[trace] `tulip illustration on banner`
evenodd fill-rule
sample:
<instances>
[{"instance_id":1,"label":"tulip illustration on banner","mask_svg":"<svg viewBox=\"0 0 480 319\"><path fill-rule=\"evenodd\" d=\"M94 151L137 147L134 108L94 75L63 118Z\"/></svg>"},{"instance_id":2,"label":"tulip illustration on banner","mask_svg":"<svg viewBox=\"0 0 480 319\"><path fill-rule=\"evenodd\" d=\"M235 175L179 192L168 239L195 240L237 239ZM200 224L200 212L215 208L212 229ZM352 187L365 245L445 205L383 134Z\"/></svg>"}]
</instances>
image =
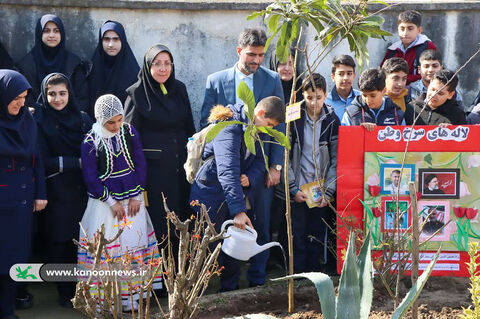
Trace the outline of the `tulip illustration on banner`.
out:
<instances>
[{"instance_id":1,"label":"tulip illustration on banner","mask_svg":"<svg viewBox=\"0 0 480 319\"><path fill-rule=\"evenodd\" d=\"M380 193L381 189L381 187L377 185L369 185L368 187L370 195L373 197L377 197Z\"/></svg>"},{"instance_id":2,"label":"tulip illustration on banner","mask_svg":"<svg viewBox=\"0 0 480 319\"><path fill-rule=\"evenodd\" d=\"M366 211L368 216L368 220L366 217L365 222L369 231L370 229L370 225L367 221L374 221L375 225L371 233L373 240L373 245L378 245L379 241L379 235L378 231L379 225L379 219L382 214L380 207L376 207L376 197L380 195L381 189L379 185L380 179L376 172L367 178L368 191L372 199L372 207L369 207L364 201L360 200Z\"/></svg>"},{"instance_id":3,"label":"tulip illustration on banner","mask_svg":"<svg viewBox=\"0 0 480 319\"><path fill-rule=\"evenodd\" d=\"M477 239L480 239L480 235L473 230L471 226L471 221L476 218L478 214L478 210L476 207L472 208L461 207L459 206L454 206L453 211L455 215L458 219L456 222L457 228L458 233L456 243L457 241L457 246L459 251L467 251L468 247L468 243L469 237Z\"/></svg>"},{"instance_id":4,"label":"tulip illustration on banner","mask_svg":"<svg viewBox=\"0 0 480 319\"><path fill-rule=\"evenodd\" d=\"M375 207L375 200L373 200L373 206L372 208L363 201L359 199L367 213L368 217L369 218L365 218L365 223L367 227L367 231L370 231L373 241L373 245L376 246L379 244L379 233L378 235L379 220L382 214L382 212L380 208L379 207ZM374 221L375 225L373 230L372 231L370 223Z\"/></svg>"}]
</instances>

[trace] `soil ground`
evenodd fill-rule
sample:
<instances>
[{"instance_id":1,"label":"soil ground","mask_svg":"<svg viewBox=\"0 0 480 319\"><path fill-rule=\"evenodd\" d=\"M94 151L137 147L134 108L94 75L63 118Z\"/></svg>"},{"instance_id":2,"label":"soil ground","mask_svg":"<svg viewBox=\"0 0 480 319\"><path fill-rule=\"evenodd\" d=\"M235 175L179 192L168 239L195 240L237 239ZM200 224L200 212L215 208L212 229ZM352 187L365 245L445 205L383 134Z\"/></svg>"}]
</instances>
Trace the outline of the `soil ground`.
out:
<instances>
[{"instance_id":1,"label":"soil ground","mask_svg":"<svg viewBox=\"0 0 480 319\"><path fill-rule=\"evenodd\" d=\"M288 314L287 282L270 282L266 286L240 290L221 294L212 294L204 296L198 312L196 318L207 319L226 318L248 314L259 313L268 314L278 318L305 319L323 318L315 288L309 280L295 281L294 314ZM419 298L419 318L428 319L445 319L460 318L462 307L469 307L470 295L468 291L469 283L469 278L437 277L431 277L427 282ZM384 319L391 318L392 314L393 303L380 283L376 282L370 319ZM402 283L402 291L407 292L408 280ZM334 283L337 287L339 277L333 277ZM411 317L407 314L406 318Z\"/></svg>"},{"instance_id":2,"label":"soil ground","mask_svg":"<svg viewBox=\"0 0 480 319\"><path fill-rule=\"evenodd\" d=\"M260 313L269 314L277 318L304 319L311 319L322 318L317 294L313 284L307 280L295 281L295 287L294 314L288 315L287 282L276 282L268 281L265 286L253 288L243 288L248 286L248 282L244 278L240 283L241 290L220 294L215 292L219 289L219 278L214 277L209 286L207 293L202 300L195 318L206 319L229 318L249 314ZM469 278L431 277L427 282L420 296L420 318L427 319L449 319L458 318L462 312L462 308L470 305ZM62 308L58 305L56 288L53 283L32 283L29 290L35 295L35 305L32 309L15 312L23 319L49 319L53 318L72 319L86 318L75 310ZM379 283L375 283L372 311L369 318L374 319L384 319L391 318L392 302L385 291ZM283 276L284 272L277 269L268 271L268 278L277 278ZM167 299L162 297L161 302L165 308L167 304ZM339 277L333 277L334 285L338 285ZM406 284L402 290L407 291Z\"/></svg>"}]
</instances>

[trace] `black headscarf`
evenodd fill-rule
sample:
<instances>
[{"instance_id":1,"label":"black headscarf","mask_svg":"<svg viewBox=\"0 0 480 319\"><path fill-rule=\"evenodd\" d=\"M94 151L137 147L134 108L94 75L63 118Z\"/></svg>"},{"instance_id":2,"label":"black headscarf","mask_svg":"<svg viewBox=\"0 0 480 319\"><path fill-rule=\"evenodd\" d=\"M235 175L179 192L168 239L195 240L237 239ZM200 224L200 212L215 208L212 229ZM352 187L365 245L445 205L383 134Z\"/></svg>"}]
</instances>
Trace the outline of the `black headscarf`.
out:
<instances>
[{"instance_id":1,"label":"black headscarf","mask_svg":"<svg viewBox=\"0 0 480 319\"><path fill-rule=\"evenodd\" d=\"M0 69L13 69L14 64L10 56L0 41Z\"/></svg>"},{"instance_id":2,"label":"black headscarf","mask_svg":"<svg viewBox=\"0 0 480 319\"><path fill-rule=\"evenodd\" d=\"M0 156L11 157L28 157L32 155L35 148L37 133L37 129L34 121L30 113L26 107L22 107L17 115L10 115L8 111L8 105L19 95L26 90L32 89L30 85L24 76L15 71L2 69L0 73Z\"/></svg>"},{"instance_id":3,"label":"black headscarf","mask_svg":"<svg viewBox=\"0 0 480 319\"><path fill-rule=\"evenodd\" d=\"M100 96L109 93L118 97L123 103L127 97L126 89L136 81L140 68L130 47L127 40L124 28L119 22L109 20L105 22L99 31L99 41L92 58L93 68L89 78L90 94L90 107L93 115L93 109L96 99ZM121 48L117 55L113 57L108 55L103 48L103 36L108 31L113 31L117 33L121 41Z\"/></svg>"},{"instance_id":4,"label":"black headscarf","mask_svg":"<svg viewBox=\"0 0 480 319\"><path fill-rule=\"evenodd\" d=\"M284 96L284 100L285 104L290 103L291 92L293 84L293 78L289 81L285 81L281 80ZM303 99L301 87L301 80L299 77L299 73L298 64L297 62L296 74L297 72L296 97L296 102L300 102ZM278 72L278 66L279 62L274 51L271 56L270 63L270 70ZM293 62L295 51L293 48L290 53ZM300 53L298 58L300 58Z\"/></svg>"},{"instance_id":5,"label":"black headscarf","mask_svg":"<svg viewBox=\"0 0 480 319\"><path fill-rule=\"evenodd\" d=\"M35 33L35 45L32 51L33 57L36 65L37 73L37 80L39 84L48 74L55 72L65 72L64 67L66 58L68 53L65 47L65 39L66 37L63 23L59 17L52 14L46 14L40 18L37 22ZM56 24L60 31L61 37L60 43L55 48L48 47L42 40L43 29L48 22L52 22Z\"/></svg>"},{"instance_id":6,"label":"black headscarf","mask_svg":"<svg viewBox=\"0 0 480 319\"><path fill-rule=\"evenodd\" d=\"M80 156L80 148L84 133L82 129L82 117L81 113L75 104L74 94L68 77L60 73L53 73L46 76L41 83L41 91L39 99L39 107L36 108L35 119L40 129L48 141L54 141L55 145L54 149L60 154L53 155L69 155ZM47 95L47 82L53 75L61 75L67 82L67 88L69 95L69 99L67 105L62 110L58 111L51 107L48 102Z\"/></svg>"},{"instance_id":7,"label":"black headscarf","mask_svg":"<svg viewBox=\"0 0 480 319\"><path fill-rule=\"evenodd\" d=\"M168 53L172 63L174 62L173 57L168 47L158 44L153 46L147 51L142 68L138 75L138 81L126 90L130 96L136 109L135 111L140 113L145 117L153 116L158 119L164 120L167 127L176 127L185 120L185 116L184 111L181 111L177 105L180 102L189 106L189 102L186 90L183 84L175 79L175 69L174 64L172 67L170 76L164 84L167 92L166 94L162 91L160 83L156 82L151 75L150 70L152 62L159 53L164 52ZM179 90L183 90L180 92L175 92Z\"/></svg>"}]
</instances>

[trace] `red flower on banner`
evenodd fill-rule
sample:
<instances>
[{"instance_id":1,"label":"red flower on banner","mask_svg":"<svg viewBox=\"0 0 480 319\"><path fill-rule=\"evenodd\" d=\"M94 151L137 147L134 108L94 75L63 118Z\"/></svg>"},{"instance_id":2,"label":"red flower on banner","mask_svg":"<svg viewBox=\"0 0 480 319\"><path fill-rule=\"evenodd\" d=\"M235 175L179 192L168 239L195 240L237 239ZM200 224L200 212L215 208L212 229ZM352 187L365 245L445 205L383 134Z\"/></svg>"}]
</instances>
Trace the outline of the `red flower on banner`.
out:
<instances>
[{"instance_id":1,"label":"red flower on banner","mask_svg":"<svg viewBox=\"0 0 480 319\"><path fill-rule=\"evenodd\" d=\"M416 197L417 201L420 200L422 195L421 192L416 192Z\"/></svg>"},{"instance_id":2,"label":"red flower on banner","mask_svg":"<svg viewBox=\"0 0 480 319\"><path fill-rule=\"evenodd\" d=\"M379 195L381 190L381 187L377 185L369 185L368 187L370 195L373 197L375 197Z\"/></svg>"},{"instance_id":3,"label":"red flower on banner","mask_svg":"<svg viewBox=\"0 0 480 319\"><path fill-rule=\"evenodd\" d=\"M381 216L381 212L380 208L376 207L374 208L372 208L372 212L374 216L375 217L377 218Z\"/></svg>"},{"instance_id":4,"label":"red flower on banner","mask_svg":"<svg viewBox=\"0 0 480 319\"><path fill-rule=\"evenodd\" d=\"M464 207L457 206L453 207L453 209L454 213L457 218L463 218L465 216L466 210Z\"/></svg>"},{"instance_id":5,"label":"red flower on banner","mask_svg":"<svg viewBox=\"0 0 480 319\"><path fill-rule=\"evenodd\" d=\"M472 219L476 217L478 212L478 209L474 208L466 208L466 216L468 219Z\"/></svg>"}]
</instances>

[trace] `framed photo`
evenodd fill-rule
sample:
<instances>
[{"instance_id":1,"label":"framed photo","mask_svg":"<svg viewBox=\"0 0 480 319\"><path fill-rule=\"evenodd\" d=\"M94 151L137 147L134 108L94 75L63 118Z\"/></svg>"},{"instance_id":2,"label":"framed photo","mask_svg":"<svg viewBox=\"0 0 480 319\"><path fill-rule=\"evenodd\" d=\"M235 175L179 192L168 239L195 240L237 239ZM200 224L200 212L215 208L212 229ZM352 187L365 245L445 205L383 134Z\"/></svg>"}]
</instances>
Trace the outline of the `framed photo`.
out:
<instances>
[{"instance_id":1,"label":"framed photo","mask_svg":"<svg viewBox=\"0 0 480 319\"><path fill-rule=\"evenodd\" d=\"M411 224L411 213L410 198L405 196L398 196L398 205L399 209L397 209L397 199L393 196L387 196L381 198L382 204L382 231L387 232L394 232L397 215L400 214L399 217L398 229L401 231L407 231Z\"/></svg>"},{"instance_id":2,"label":"framed photo","mask_svg":"<svg viewBox=\"0 0 480 319\"><path fill-rule=\"evenodd\" d=\"M400 164L381 164L380 168L380 172L381 194L388 194L395 195L399 190L399 195L408 195L409 193L408 184L410 181L415 182L415 164L405 164L402 172L402 165ZM402 174L400 179L401 171Z\"/></svg>"},{"instance_id":3,"label":"framed photo","mask_svg":"<svg viewBox=\"0 0 480 319\"><path fill-rule=\"evenodd\" d=\"M448 169L419 169L419 190L422 199L459 199L460 172L460 169L456 168Z\"/></svg>"},{"instance_id":4,"label":"framed photo","mask_svg":"<svg viewBox=\"0 0 480 319\"><path fill-rule=\"evenodd\" d=\"M430 239L432 241L449 241L450 237L450 227L444 227L450 218L450 201L423 201L418 201L419 223L420 225L424 224L423 228L420 234L420 239L423 240L427 239L440 229L442 230Z\"/></svg>"}]
</instances>

